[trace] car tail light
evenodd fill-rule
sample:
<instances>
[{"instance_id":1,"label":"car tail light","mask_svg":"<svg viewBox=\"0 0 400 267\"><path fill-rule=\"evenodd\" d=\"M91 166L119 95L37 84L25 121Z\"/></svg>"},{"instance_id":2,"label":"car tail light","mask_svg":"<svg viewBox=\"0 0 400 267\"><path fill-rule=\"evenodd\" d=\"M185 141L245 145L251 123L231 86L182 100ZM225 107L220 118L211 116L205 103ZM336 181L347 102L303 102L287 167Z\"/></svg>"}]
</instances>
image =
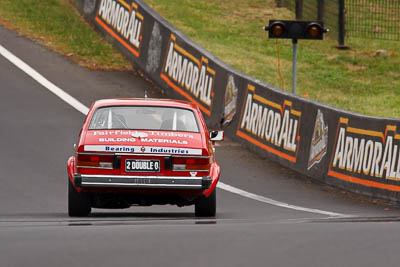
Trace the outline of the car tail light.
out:
<instances>
[{"instance_id":1,"label":"car tail light","mask_svg":"<svg viewBox=\"0 0 400 267\"><path fill-rule=\"evenodd\" d=\"M174 157L173 160L173 170L176 171L207 171L209 170L211 166L209 157L186 158L182 157Z\"/></svg>"},{"instance_id":2,"label":"car tail light","mask_svg":"<svg viewBox=\"0 0 400 267\"><path fill-rule=\"evenodd\" d=\"M113 159L114 159L112 155L86 155L79 154L78 156L77 167L86 168L97 168L112 169L113 167Z\"/></svg>"}]
</instances>

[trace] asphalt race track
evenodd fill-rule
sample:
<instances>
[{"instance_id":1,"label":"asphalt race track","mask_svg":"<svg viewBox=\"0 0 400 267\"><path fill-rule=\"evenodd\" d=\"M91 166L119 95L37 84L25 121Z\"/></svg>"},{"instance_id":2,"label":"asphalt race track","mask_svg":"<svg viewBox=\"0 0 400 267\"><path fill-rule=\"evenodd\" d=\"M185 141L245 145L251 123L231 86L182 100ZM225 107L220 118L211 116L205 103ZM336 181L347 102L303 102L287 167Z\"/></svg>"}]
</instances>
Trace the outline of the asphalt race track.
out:
<instances>
[{"instance_id":1,"label":"asphalt race track","mask_svg":"<svg viewBox=\"0 0 400 267\"><path fill-rule=\"evenodd\" d=\"M0 266L228 266L399 266L400 210L393 205L345 193L327 186L316 184L266 159L261 159L244 148L228 140L217 147L217 156L222 167L222 181L225 188L229 186L257 195L257 200L219 188L217 192L217 217L209 219L196 219L193 214L193 207L180 208L172 206L134 207L124 210L94 210L93 216L83 219L72 219L67 216L67 185L66 162L71 153L84 116L12 64L4 57L0 56L0 238ZM131 73L92 71L80 68L69 60L7 30L0 28L0 45L21 59L45 77L87 106L96 99L115 97L143 97L145 90L150 97L163 97L160 93L141 78ZM287 208L266 203L265 199L293 205ZM319 211L330 212L347 216L330 216ZM303 211L298 207L320 210L315 212Z\"/></svg>"}]
</instances>

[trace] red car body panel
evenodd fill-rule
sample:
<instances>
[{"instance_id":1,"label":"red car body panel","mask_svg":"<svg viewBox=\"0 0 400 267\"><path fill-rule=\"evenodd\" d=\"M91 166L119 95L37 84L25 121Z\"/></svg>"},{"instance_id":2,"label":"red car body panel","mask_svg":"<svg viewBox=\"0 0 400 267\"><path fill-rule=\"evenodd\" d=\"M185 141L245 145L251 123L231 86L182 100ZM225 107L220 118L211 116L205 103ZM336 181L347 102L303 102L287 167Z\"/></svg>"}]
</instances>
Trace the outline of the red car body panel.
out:
<instances>
[{"instance_id":1,"label":"red car body panel","mask_svg":"<svg viewBox=\"0 0 400 267\"><path fill-rule=\"evenodd\" d=\"M143 194L158 194L163 193L184 195L188 198L203 195L207 197L215 188L220 176L220 165L215 161L214 152L214 145L210 138L204 119L199 109L196 105L187 102L175 100L145 99L109 99L97 101L91 106L79 135L78 143L75 147L75 154L68 159L67 169L69 178L75 189L79 192L101 192ZM193 111L197 121L199 132L122 129L110 129L88 130L88 126L95 111L100 108L113 106L148 106L181 108ZM204 177L211 177L211 183L208 188L148 188L137 186L132 188L124 186L120 188L116 186L110 187L106 185L102 187L80 186L73 178L78 175L99 176L115 177L121 179L131 176L148 176L153 178L174 176L178 182L181 177L186 179ZM119 168L102 169L98 168L81 168L77 166L78 155L95 154L106 156L110 155L117 156L120 164ZM167 158L193 157L209 158L209 169L200 171L177 171L167 167ZM144 158L159 162L161 166L159 172L143 172L138 173L126 171L125 161L138 159L143 160Z\"/></svg>"}]
</instances>

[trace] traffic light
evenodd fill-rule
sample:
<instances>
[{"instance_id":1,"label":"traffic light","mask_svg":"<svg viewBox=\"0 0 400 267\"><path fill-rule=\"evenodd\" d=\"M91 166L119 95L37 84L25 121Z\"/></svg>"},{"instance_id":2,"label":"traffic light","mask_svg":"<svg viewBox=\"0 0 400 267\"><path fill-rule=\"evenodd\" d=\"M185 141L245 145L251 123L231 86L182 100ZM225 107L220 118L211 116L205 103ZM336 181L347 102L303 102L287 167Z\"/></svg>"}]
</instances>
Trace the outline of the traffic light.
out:
<instances>
[{"instance_id":1,"label":"traffic light","mask_svg":"<svg viewBox=\"0 0 400 267\"><path fill-rule=\"evenodd\" d=\"M323 40L323 33L326 33L328 31L323 26L323 22L313 21L299 21L277 20L270 20L268 26L264 27L265 30L269 31L269 38L299 39L306 39Z\"/></svg>"}]
</instances>

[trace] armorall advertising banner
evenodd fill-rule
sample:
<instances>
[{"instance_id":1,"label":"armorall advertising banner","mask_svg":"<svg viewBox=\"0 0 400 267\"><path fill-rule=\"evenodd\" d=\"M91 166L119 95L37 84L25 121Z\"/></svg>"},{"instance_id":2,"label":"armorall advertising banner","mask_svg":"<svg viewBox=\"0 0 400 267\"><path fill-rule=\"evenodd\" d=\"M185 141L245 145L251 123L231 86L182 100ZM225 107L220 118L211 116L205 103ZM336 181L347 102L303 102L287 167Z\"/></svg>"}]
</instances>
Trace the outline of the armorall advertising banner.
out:
<instances>
[{"instance_id":1,"label":"armorall advertising banner","mask_svg":"<svg viewBox=\"0 0 400 267\"><path fill-rule=\"evenodd\" d=\"M331 177L355 184L378 189L382 189L396 192L400 192L400 135L399 122L379 119L361 120L345 114L337 119L337 123L336 132L334 136L335 141L331 155L329 167L327 174Z\"/></svg>"},{"instance_id":2,"label":"armorall advertising banner","mask_svg":"<svg viewBox=\"0 0 400 267\"><path fill-rule=\"evenodd\" d=\"M178 44L177 37L173 34L171 34L166 51L163 65L160 76L167 84L184 97L197 105L206 115L211 116L211 108L214 95L216 71L208 65L209 61L203 54L200 58L195 56Z\"/></svg>"},{"instance_id":3,"label":"armorall advertising banner","mask_svg":"<svg viewBox=\"0 0 400 267\"><path fill-rule=\"evenodd\" d=\"M298 155L300 136L300 125L302 116L302 112L295 107L292 101L282 98L277 101L266 96L264 88L260 88L256 89L255 85L248 84L245 99L236 134L243 139L264 149L269 152L296 164Z\"/></svg>"},{"instance_id":4,"label":"armorall advertising banner","mask_svg":"<svg viewBox=\"0 0 400 267\"><path fill-rule=\"evenodd\" d=\"M131 52L134 56L139 57L141 45L143 25L144 16L138 11L138 6L135 2L110 0L101 0L100 5L96 14L95 21L98 25L114 38L122 45Z\"/></svg>"}]
</instances>

